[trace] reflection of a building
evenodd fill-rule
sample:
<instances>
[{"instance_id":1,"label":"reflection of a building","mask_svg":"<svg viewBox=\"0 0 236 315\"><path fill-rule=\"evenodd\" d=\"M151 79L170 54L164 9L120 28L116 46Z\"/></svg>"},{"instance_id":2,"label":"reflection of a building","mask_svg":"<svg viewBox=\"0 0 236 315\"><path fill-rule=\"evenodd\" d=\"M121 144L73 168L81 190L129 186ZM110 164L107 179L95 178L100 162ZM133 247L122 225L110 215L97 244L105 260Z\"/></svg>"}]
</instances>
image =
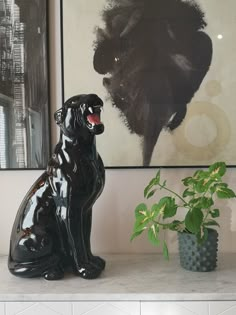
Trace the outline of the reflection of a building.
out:
<instances>
[{"instance_id":1,"label":"reflection of a building","mask_svg":"<svg viewBox=\"0 0 236 315\"><path fill-rule=\"evenodd\" d=\"M48 124L48 92L47 65L46 15L46 0L0 0L0 168L22 168L27 167L32 168L45 166L48 155L48 139L49 135Z\"/></svg>"}]
</instances>

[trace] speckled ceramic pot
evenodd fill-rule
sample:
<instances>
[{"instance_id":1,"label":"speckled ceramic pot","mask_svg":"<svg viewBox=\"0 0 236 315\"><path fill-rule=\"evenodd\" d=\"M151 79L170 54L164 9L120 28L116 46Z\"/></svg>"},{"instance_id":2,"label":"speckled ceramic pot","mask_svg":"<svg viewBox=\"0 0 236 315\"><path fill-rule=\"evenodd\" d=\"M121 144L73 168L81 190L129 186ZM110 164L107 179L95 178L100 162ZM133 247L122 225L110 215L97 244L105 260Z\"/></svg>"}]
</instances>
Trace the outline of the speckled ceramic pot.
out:
<instances>
[{"instance_id":1,"label":"speckled ceramic pot","mask_svg":"<svg viewBox=\"0 0 236 315\"><path fill-rule=\"evenodd\" d=\"M215 269L217 265L218 238L218 232L213 229L208 229L208 237L206 241L202 244L198 244L196 236L192 234L186 233L178 233L180 262L181 266L187 270L204 272L211 271Z\"/></svg>"}]
</instances>

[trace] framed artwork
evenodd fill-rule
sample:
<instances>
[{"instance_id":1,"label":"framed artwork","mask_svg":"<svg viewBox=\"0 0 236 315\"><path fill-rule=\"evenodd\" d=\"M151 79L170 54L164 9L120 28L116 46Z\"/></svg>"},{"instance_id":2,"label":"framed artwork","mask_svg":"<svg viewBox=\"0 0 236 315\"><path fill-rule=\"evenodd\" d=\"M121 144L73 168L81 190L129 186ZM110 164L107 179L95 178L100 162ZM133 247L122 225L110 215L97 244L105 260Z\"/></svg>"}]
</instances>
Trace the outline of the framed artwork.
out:
<instances>
[{"instance_id":1,"label":"framed artwork","mask_svg":"<svg viewBox=\"0 0 236 315\"><path fill-rule=\"evenodd\" d=\"M0 169L32 169L45 168L50 152L49 104L48 41L48 0L0 0Z\"/></svg>"},{"instance_id":2,"label":"framed artwork","mask_svg":"<svg viewBox=\"0 0 236 315\"><path fill-rule=\"evenodd\" d=\"M236 117L235 112L236 90L236 58L234 52L235 48L236 4L235 0L228 0L227 5L222 1L208 0L95 0L71 0L62 2L63 58L64 80L64 98L67 99L73 95L87 93L97 93L104 101L104 110L102 116L105 127L104 135L97 138L97 146L106 167L184 167L207 166L216 161L225 161L228 166L236 166Z\"/></svg>"}]
</instances>

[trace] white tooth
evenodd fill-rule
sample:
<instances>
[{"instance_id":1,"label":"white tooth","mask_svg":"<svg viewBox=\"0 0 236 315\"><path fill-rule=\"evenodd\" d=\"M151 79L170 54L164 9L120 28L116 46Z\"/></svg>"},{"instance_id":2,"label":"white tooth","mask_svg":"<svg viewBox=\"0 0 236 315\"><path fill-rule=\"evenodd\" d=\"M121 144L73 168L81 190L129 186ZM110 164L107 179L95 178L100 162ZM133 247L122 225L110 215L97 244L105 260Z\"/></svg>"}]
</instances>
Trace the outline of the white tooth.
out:
<instances>
[{"instance_id":1,"label":"white tooth","mask_svg":"<svg viewBox=\"0 0 236 315\"><path fill-rule=\"evenodd\" d=\"M92 107L89 107L88 109L92 114L93 112L93 111Z\"/></svg>"}]
</instances>

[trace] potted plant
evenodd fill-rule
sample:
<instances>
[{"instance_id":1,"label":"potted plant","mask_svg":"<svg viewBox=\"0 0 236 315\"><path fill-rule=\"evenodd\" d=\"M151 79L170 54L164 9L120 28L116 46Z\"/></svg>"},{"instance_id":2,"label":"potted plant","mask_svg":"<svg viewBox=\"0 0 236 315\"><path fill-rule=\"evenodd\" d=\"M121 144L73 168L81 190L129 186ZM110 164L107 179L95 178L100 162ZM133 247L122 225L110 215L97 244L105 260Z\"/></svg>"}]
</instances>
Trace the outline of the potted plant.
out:
<instances>
[{"instance_id":1,"label":"potted plant","mask_svg":"<svg viewBox=\"0 0 236 315\"><path fill-rule=\"evenodd\" d=\"M168 230L174 231L178 233L179 244L180 262L182 267L189 270L200 271L208 271L216 269L218 237L218 232L213 228L219 226L216 220L220 215L220 210L214 206L216 198L225 199L236 197L235 193L222 179L226 172L226 164L223 162L216 162L210 166L207 170L198 170L192 175L181 180L184 188L182 193L177 193L168 187L166 180L161 181L160 170L157 173L151 180L144 190L144 197L148 199L154 196L158 190L165 190L168 194L149 206L145 203L139 204L135 210L135 215L136 219L131 240L147 230L148 239L154 246L162 246L164 258L169 259L168 248L163 231ZM178 218L178 214L182 214L183 219Z\"/></svg>"}]
</instances>

